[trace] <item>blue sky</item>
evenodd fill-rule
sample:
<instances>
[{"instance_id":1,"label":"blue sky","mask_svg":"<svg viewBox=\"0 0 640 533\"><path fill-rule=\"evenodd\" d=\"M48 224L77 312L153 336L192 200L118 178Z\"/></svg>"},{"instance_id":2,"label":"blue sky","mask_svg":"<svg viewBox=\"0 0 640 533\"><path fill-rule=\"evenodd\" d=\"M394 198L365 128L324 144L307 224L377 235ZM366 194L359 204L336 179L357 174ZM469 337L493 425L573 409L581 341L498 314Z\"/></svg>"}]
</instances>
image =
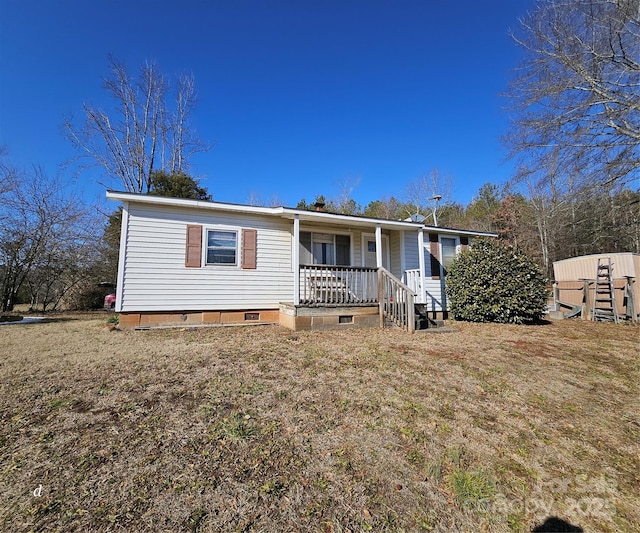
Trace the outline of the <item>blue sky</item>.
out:
<instances>
[{"instance_id":1,"label":"blue sky","mask_svg":"<svg viewBox=\"0 0 640 533\"><path fill-rule=\"evenodd\" d=\"M500 96L521 54L508 33L533 5L533 0L384 1L336 0L317 1L97 0L0 0L0 143L8 147L10 163L24 168L37 163L50 175L72 175L59 166L75 154L62 132L63 113L81 117L83 102L106 107L101 77L107 74L107 55L113 54L134 72L145 59L155 60L165 74L193 73L199 94L192 122L202 140L215 144L211 151L192 158L192 172L218 201L246 203L251 195L293 206L303 197L312 202L316 195L336 196L342 182L358 183L352 194L361 205L386 196L404 197L407 184L434 168L451 177L453 199L466 205L484 182L503 183L513 172L499 140L508 128L507 102ZM83 174L74 183L91 200L103 197L103 189L95 183L96 174Z\"/></svg>"}]
</instances>

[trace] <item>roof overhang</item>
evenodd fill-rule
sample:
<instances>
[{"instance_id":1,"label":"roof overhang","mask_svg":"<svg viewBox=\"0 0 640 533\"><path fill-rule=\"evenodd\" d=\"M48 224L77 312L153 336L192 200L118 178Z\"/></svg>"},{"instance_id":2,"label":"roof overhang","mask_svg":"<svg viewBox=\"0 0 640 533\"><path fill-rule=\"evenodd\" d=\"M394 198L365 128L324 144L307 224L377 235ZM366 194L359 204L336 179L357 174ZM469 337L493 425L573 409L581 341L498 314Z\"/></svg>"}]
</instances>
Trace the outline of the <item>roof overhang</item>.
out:
<instances>
[{"instance_id":1,"label":"roof overhang","mask_svg":"<svg viewBox=\"0 0 640 533\"><path fill-rule=\"evenodd\" d=\"M236 212L272 215L277 214L277 210L283 208L276 208L262 207L216 202L156 196L118 191L107 191L106 197L113 200L124 202L179 207Z\"/></svg>"},{"instance_id":2,"label":"roof overhang","mask_svg":"<svg viewBox=\"0 0 640 533\"><path fill-rule=\"evenodd\" d=\"M383 229L406 231L417 231L421 229L425 231L435 233L457 235L498 237L494 233L429 226L415 222L400 221L330 213L302 210L284 207L266 207L227 203L163 197L117 191L107 191L106 196L110 199L127 203L134 203L207 210L271 216L293 220L297 217L300 221L310 224L339 224L343 226L363 228L374 228L379 226Z\"/></svg>"}]
</instances>

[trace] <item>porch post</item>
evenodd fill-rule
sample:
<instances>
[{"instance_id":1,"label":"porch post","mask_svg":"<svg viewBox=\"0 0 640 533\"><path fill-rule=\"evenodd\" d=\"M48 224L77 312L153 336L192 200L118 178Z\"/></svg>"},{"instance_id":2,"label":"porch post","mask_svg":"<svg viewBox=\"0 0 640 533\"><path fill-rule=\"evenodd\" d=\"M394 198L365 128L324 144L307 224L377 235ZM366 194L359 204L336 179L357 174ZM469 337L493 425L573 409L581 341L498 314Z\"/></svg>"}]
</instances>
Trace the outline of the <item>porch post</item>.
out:
<instances>
[{"instance_id":1,"label":"porch post","mask_svg":"<svg viewBox=\"0 0 640 533\"><path fill-rule=\"evenodd\" d=\"M294 217L294 222L293 243L292 258L294 273L294 305L297 306L300 304L300 260L299 256L300 238L300 228L299 215L295 214Z\"/></svg>"},{"instance_id":2,"label":"porch post","mask_svg":"<svg viewBox=\"0 0 640 533\"><path fill-rule=\"evenodd\" d=\"M418 232L419 263L420 275L420 280L421 290L419 295L420 303L427 304L426 295L426 275L425 271L426 269L424 251L424 235L423 228L420 228Z\"/></svg>"},{"instance_id":3,"label":"porch post","mask_svg":"<svg viewBox=\"0 0 640 533\"><path fill-rule=\"evenodd\" d=\"M376 265L378 269L383 266L382 242L381 224L376 224L375 232L376 244Z\"/></svg>"}]
</instances>

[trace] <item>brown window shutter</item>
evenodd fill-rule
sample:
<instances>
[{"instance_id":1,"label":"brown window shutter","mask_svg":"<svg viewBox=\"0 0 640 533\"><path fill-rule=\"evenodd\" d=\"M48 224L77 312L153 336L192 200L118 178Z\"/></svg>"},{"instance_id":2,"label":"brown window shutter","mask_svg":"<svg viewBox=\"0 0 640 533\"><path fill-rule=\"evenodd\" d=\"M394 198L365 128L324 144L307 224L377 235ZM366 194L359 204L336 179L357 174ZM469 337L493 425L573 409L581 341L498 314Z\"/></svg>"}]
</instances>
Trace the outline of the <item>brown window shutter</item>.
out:
<instances>
[{"instance_id":1,"label":"brown window shutter","mask_svg":"<svg viewBox=\"0 0 640 533\"><path fill-rule=\"evenodd\" d=\"M429 238L431 259L431 269L432 279L440 279L440 262L439 251L438 234L429 234Z\"/></svg>"},{"instance_id":2,"label":"brown window shutter","mask_svg":"<svg viewBox=\"0 0 640 533\"><path fill-rule=\"evenodd\" d=\"M187 225L186 238L185 267L196 268L201 267L202 261L202 225Z\"/></svg>"},{"instance_id":3,"label":"brown window shutter","mask_svg":"<svg viewBox=\"0 0 640 533\"><path fill-rule=\"evenodd\" d=\"M257 234L257 231L253 229L242 229L242 250L241 265L242 269L256 269Z\"/></svg>"}]
</instances>

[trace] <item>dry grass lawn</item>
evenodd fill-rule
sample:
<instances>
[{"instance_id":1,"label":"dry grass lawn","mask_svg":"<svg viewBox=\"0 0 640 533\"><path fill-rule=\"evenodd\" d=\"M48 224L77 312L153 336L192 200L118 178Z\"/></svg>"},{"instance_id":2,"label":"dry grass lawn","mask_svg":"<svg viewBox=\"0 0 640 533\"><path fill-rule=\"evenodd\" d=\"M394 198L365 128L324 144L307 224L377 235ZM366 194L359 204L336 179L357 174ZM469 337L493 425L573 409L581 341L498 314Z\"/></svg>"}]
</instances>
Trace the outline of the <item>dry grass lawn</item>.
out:
<instances>
[{"instance_id":1,"label":"dry grass lawn","mask_svg":"<svg viewBox=\"0 0 640 533\"><path fill-rule=\"evenodd\" d=\"M396 330L353 330L294 333L276 326L108 332L104 315L64 316L45 324L0 326L0 529L7 531L436 531L527 531L554 515L589 532L640 531L640 368L638 327L565 321L535 327L454 323L454 333L408 335Z\"/></svg>"}]
</instances>

